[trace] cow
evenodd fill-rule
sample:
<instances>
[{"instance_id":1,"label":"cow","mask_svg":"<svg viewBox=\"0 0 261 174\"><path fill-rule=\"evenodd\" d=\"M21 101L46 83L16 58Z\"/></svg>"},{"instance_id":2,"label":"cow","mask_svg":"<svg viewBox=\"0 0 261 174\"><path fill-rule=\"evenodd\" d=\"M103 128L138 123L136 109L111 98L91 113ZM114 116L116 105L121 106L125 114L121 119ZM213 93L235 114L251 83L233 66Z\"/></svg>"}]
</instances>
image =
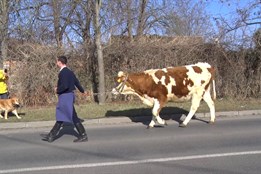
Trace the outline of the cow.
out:
<instances>
[{"instance_id":1,"label":"cow","mask_svg":"<svg viewBox=\"0 0 261 174\"><path fill-rule=\"evenodd\" d=\"M161 110L165 105L169 101L178 102L182 102L190 100L192 101L191 107L189 112L184 121L179 122L179 127L186 127L189 122L197 110L199 106L202 99L206 102L210 110L210 119L209 123L212 124L215 122L215 110L214 101L216 97L215 84L214 76L215 70L210 64L203 62L199 62L195 64L175 67L169 67L161 69L152 69L141 72L135 73L126 73L122 71L119 71L117 76L115 79L117 86L111 90L113 94L122 94L126 95L131 94L138 96L145 105L152 107L152 112L153 116L151 121L148 126L148 128L154 127L157 122L162 125L166 125L166 121L161 118L159 114ZM211 84L212 86L213 96L211 96Z\"/></svg>"}]
</instances>

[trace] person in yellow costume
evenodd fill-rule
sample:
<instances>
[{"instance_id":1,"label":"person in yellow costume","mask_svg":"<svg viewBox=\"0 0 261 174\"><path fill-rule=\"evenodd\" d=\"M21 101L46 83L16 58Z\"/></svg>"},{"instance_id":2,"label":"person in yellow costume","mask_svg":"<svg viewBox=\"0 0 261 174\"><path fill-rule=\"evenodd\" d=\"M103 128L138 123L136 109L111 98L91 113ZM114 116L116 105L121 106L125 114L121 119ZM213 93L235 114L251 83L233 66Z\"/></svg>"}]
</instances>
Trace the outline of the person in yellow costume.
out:
<instances>
[{"instance_id":1,"label":"person in yellow costume","mask_svg":"<svg viewBox=\"0 0 261 174\"><path fill-rule=\"evenodd\" d=\"M5 70L0 70L0 99L8 99L9 97L8 86L8 82L7 82L8 80L7 69L3 69Z\"/></svg>"}]
</instances>

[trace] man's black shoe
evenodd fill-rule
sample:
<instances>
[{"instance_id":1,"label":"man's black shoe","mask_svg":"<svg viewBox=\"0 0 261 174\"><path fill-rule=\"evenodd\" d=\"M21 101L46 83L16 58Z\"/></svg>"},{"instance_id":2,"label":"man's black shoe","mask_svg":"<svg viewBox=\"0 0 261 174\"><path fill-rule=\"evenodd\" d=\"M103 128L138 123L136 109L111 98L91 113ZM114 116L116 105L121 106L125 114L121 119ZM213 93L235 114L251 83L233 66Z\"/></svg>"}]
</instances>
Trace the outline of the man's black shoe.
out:
<instances>
[{"instance_id":1,"label":"man's black shoe","mask_svg":"<svg viewBox=\"0 0 261 174\"><path fill-rule=\"evenodd\" d=\"M84 135L83 135L74 140L73 142L77 143L78 142L84 142L88 141L88 138L86 134Z\"/></svg>"},{"instance_id":2,"label":"man's black shoe","mask_svg":"<svg viewBox=\"0 0 261 174\"><path fill-rule=\"evenodd\" d=\"M48 141L50 143L54 141L55 139L55 137L50 134L40 134L41 137L43 137L42 141L43 140L44 141Z\"/></svg>"},{"instance_id":3,"label":"man's black shoe","mask_svg":"<svg viewBox=\"0 0 261 174\"><path fill-rule=\"evenodd\" d=\"M46 138L50 135L48 134L41 134L39 135L43 138Z\"/></svg>"}]
</instances>

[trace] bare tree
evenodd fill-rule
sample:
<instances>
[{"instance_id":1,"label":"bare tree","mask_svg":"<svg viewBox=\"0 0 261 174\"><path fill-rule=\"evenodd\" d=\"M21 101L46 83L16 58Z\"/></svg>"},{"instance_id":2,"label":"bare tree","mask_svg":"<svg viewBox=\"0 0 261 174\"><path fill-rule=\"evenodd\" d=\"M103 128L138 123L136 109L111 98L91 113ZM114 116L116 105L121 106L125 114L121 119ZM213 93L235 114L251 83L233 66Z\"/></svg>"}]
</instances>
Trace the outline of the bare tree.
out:
<instances>
[{"instance_id":1,"label":"bare tree","mask_svg":"<svg viewBox=\"0 0 261 174\"><path fill-rule=\"evenodd\" d=\"M257 0L249 1L245 6L241 7L238 5L233 5L236 4L236 0L232 0L222 1L219 2L228 8L234 8L229 14L229 16L224 15L214 16L219 32L218 36L220 40L226 40L231 37L231 41L246 45L252 40L252 33L259 28L260 28L261 22L261 9L260 11L261 1ZM241 41L238 39L242 39ZM245 39L248 38L248 40Z\"/></svg>"},{"instance_id":2,"label":"bare tree","mask_svg":"<svg viewBox=\"0 0 261 174\"><path fill-rule=\"evenodd\" d=\"M146 34L156 34L160 35L162 30L160 23L163 17L164 13L163 13L167 6L163 1L153 0L105 0L103 11L105 14L102 19L103 23L103 27L106 27L104 31L110 31L111 35L127 35L130 41L135 34L138 38L139 37Z\"/></svg>"},{"instance_id":3,"label":"bare tree","mask_svg":"<svg viewBox=\"0 0 261 174\"><path fill-rule=\"evenodd\" d=\"M38 11L38 20L43 21L41 22L47 21L52 23L53 25L55 39L57 44L58 48L61 48L63 41L63 37L69 24L70 24L72 15L74 14L75 9L77 5L77 1L71 0L47 0L44 2L45 1L38 2L43 5L39 5L37 9Z\"/></svg>"},{"instance_id":4,"label":"bare tree","mask_svg":"<svg viewBox=\"0 0 261 174\"><path fill-rule=\"evenodd\" d=\"M93 5L94 5L93 1L89 0L84 0L80 1L76 9L75 10L75 16L72 22L74 25L75 26L71 26L76 33L82 38L84 46L85 45L87 45L91 43L92 42L91 33L91 27L92 19L94 11L93 9L94 9Z\"/></svg>"},{"instance_id":5,"label":"bare tree","mask_svg":"<svg viewBox=\"0 0 261 174\"><path fill-rule=\"evenodd\" d=\"M207 36L211 32L212 28L210 20L210 16L206 14L206 4L202 2L196 2L188 0L177 0L175 1L166 1L167 5L163 19L161 22L165 32L165 34L170 35L192 36Z\"/></svg>"}]
</instances>

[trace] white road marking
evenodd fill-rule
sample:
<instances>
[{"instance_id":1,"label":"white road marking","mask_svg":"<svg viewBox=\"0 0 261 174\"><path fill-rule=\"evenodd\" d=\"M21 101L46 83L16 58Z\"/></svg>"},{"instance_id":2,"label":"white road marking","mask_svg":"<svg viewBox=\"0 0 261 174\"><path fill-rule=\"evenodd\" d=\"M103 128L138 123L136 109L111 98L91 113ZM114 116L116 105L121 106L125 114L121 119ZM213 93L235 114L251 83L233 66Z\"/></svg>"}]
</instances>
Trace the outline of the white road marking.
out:
<instances>
[{"instance_id":1,"label":"white road marking","mask_svg":"<svg viewBox=\"0 0 261 174\"><path fill-rule=\"evenodd\" d=\"M214 154L196 155L190 156L163 158L149 159L130 161L120 161L114 162L94 163L80 164L68 165L50 166L46 167L42 167L22 168L14 169L0 170L0 174L27 172L40 171L56 170L63 169L69 169L82 168L101 167L111 166L130 165L138 164L153 163L161 162L176 161L188 160L199 159L213 158L222 157L235 156L252 155L261 154L261 151L247 151L243 152L224 153Z\"/></svg>"}]
</instances>

